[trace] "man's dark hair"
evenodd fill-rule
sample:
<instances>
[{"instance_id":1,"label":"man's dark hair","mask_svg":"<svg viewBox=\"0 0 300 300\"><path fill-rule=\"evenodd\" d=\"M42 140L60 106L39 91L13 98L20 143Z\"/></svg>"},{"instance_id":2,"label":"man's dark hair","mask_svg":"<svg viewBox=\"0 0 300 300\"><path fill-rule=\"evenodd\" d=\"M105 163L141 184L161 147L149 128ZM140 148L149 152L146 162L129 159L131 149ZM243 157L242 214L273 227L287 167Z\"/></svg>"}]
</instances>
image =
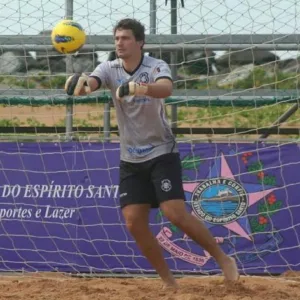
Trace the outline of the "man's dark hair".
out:
<instances>
[{"instance_id":1,"label":"man's dark hair","mask_svg":"<svg viewBox=\"0 0 300 300\"><path fill-rule=\"evenodd\" d=\"M115 36L116 31L120 29L128 30L132 30L133 34L135 37L136 41L145 41L145 27L138 21L134 19L127 18L119 21L115 26L113 32Z\"/></svg>"}]
</instances>

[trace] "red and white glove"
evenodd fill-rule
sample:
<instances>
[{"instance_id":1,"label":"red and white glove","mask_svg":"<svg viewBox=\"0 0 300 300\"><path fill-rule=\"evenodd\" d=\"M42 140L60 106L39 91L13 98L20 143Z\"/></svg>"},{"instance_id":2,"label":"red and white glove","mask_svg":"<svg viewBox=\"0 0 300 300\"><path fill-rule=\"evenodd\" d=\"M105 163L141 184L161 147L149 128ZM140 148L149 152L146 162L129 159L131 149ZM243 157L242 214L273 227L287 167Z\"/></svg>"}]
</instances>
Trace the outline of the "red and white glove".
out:
<instances>
[{"instance_id":1,"label":"red and white glove","mask_svg":"<svg viewBox=\"0 0 300 300\"><path fill-rule=\"evenodd\" d=\"M68 95L73 96L71 95L77 96L89 94L91 93L91 89L88 84L88 78L89 78L86 74L82 73L76 73L68 78L65 84L65 91L66 91Z\"/></svg>"},{"instance_id":2,"label":"red and white glove","mask_svg":"<svg viewBox=\"0 0 300 300\"><path fill-rule=\"evenodd\" d=\"M123 97L128 96L141 96L146 95L147 91L148 91L148 87L147 85L134 82L127 82L118 87L116 94L117 99L122 100Z\"/></svg>"}]
</instances>

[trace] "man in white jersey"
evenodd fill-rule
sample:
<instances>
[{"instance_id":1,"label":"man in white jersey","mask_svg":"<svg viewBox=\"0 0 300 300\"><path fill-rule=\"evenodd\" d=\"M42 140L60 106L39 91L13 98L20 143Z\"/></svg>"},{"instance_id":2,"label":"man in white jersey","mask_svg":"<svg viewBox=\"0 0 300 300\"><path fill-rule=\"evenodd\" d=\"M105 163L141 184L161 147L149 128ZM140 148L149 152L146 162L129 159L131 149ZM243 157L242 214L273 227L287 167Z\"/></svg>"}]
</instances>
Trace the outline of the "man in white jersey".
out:
<instances>
[{"instance_id":1,"label":"man in white jersey","mask_svg":"<svg viewBox=\"0 0 300 300\"><path fill-rule=\"evenodd\" d=\"M142 252L159 274L164 283L164 287L177 287L176 282L163 256L162 250L149 227L149 213L151 208L160 208L169 221L179 228L214 257L223 271L224 276L227 281L237 281L239 276L235 260L224 253L203 223L187 211L185 205L185 197L183 189L181 163L177 145L165 115L164 104L164 98L171 96L173 83L169 67L164 61L143 55L142 51L145 39L144 25L133 19L125 19L118 22L114 29L114 34L117 59L99 64L89 77L84 74L74 75L67 79L65 89L69 95L85 95L102 87L107 88L111 90L117 116L120 138L121 159L120 164L120 204L127 227Z\"/></svg>"}]
</instances>

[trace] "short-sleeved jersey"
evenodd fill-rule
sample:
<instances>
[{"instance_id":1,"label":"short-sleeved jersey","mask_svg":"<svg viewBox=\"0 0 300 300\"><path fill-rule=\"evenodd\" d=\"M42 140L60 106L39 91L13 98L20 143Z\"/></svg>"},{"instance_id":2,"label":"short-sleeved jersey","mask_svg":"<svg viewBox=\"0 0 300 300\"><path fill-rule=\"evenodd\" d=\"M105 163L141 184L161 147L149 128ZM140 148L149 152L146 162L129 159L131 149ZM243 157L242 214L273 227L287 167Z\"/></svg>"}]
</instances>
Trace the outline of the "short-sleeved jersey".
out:
<instances>
[{"instance_id":1,"label":"short-sleeved jersey","mask_svg":"<svg viewBox=\"0 0 300 300\"><path fill-rule=\"evenodd\" d=\"M90 76L96 78L102 87L110 89L112 94L117 117L120 139L120 150L121 160L132 162L142 162L170 152L178 152L177 146L169 124L166 118L164 103L164 99L159 99L146 96L131 96L125 97L123 101L116 100L116 90L122 83L133 81L139 83L153 83L160 78L168 78L172 80L170 69L168 65L164 61L148 56L143 56L142 60L134 72L129 73L123 68L121 59L117 59L113 61L107 61L99 64Z\"/></svg>"}]
</instances>

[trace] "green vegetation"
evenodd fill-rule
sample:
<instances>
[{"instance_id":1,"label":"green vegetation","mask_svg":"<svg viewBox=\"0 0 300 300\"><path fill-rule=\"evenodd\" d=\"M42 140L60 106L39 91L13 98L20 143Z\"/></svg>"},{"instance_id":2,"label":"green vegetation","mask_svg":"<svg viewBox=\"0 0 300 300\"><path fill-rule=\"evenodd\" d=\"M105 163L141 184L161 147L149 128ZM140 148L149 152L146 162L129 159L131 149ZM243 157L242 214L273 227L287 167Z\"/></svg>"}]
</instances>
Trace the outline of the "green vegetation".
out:
<instances>
[{"instance_id":1,"label":"green vegetation","mask_svg":"<svg viewBox=\"0 0 300 300\"><path fill-rule=\"evenodd\" d=\"M22 125L26 125L24 123L20 121L17 117L14 117L10 119L1 119L0 122L0 127L17 127Z\"/></svg>"},{"instance_id":2,"label":"green vegetation","mask_svg":"<svg viewBox=\"0 0 300 300\"><path fill-rule=\"evenodd\" d=\"M297 89L299 86L299 78L300 74L288 73L284 73L280 71L272 72L268 72L262 68L255 68L254 70L246 79L237 81L236 83L232 85L232 88L244 89L255 88L279 89Z\"/></svg>"},{"instance_id":3,"label":"green vegetation","mask_svg":"<svg viewBox=\"0 0 300 300\"><path fill-rule=\"evenodd\" d=\"M29 75L19 76L3 76L5 75L0 76L0 81L3 85L7 85L8 89L10 87L19 87L27 89L62 89L64 86L66 80L66 76L60 75L50 75L45 73L41 73Z\"/></svg>"},{"instance_id":4,"label":"green vegetation","mask_svg":"<svg viewBox=\"0 0 300 300\"><path fill-rule=\"evenodd\" d=\"M248 89L252 88L259 89L298 89L300 81L300 74L290 73L283 73L282 71L273 69L268 71L262 67L256 67L245 79L241 80L237 80L236 82L226 85L218 86L218 76L212 76L203 80L199 80L199 76L190 74L190 79L178 82L178 88L195 89L203 90L204 89ZM179 70L179 74L184 75L184 72Z\"/></svg>"},{"instance_id":5,"label":"green vegetation","mask_svg":"<svg viewBox=\"0 0 300 300\"><path fill-rule=\"evenodd\" d=\"M179 126L184 127L219 127L242 127L251 128L255 127L257 128L269 126L285 112L292 105L288 104L279 104L275 105L255 108L249 107L237 107L239 108L231 107L184 108L178 108L178 118ZM300 122L300 112L298 111L288 119L285 126L299 126ZM170 108L168 108L168 114L170 117Z\"/></svg>"}]
</instances>

